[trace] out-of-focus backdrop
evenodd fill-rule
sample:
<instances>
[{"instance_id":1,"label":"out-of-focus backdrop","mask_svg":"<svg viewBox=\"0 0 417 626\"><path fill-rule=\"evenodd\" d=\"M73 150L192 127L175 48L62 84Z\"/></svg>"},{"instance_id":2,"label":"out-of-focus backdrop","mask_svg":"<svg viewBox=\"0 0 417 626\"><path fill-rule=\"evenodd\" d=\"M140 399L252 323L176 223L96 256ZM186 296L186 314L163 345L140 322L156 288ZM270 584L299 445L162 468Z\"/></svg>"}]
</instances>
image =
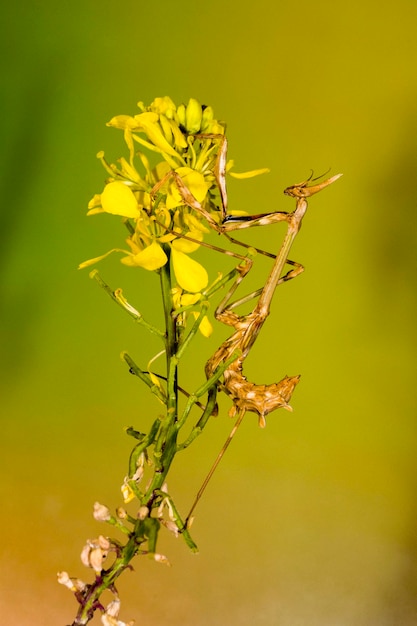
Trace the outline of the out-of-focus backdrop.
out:
<instances>
[{"instance_id":1,"label":"out-of-focus backdrop","mask_svg":"<svg viewBox=\"0 0 417 626\"><path fill-rule=\"evenodd\" d=\"M125 348L144 366L158 348L77 266L79 262L122 244L123 232L116 217L85 217L87 200L102 190L105 173L95 155L103 148L111 161L125 154L122 133L104 125L115 114L135 114L137 101L151 102L156 96L170 95L177 104L192 97L212 106L217 117L228 122L229 151L238 171L269 166L269 176L230 183L231 206L255 213L293 208L281 190L313 173L344 172L343 179L314 198L291 256L306 266L304 275L278 289L272 312L245 370L257 383L278 381L284 374L303 374L293 398L294 413L272 413L264 431L249 414L198 508L193 531L201 552L193 557L181 541L167 536L161 544L173 565L170 569L143 559L121 579L122 619L145 625L324 626L417 625L416 566L417 534L416 321L416 186L417 152L416 3L412 0L391 3L322 1L161 2L89 0L61 3L25 1L1 8L2 115L1 168L1 520L0 615L3 624L51 626L70 624L77 608L71 593L55 582L58 569L91 580L78 557L85 540L108 531L90 515L96 499L113 508L121 504L119 488L132 442L122 427L147 425L160 408L118 358ZM232 424L226 400L205 434L184 457L169 486L184 514ZM99 270L111 285L123 287L127 296L149 317L158 294L156 276L123 267L115 256L103 262ZM201 364L227 335L218 323L210 341L199 339L185 366L192 389L202 382ZM274 252L284 236L280 225L247 231L245 239ZM225 259L203 252L214 273ZM254 288L269 268L260 262Z\"/></svg>"}]
</instances>

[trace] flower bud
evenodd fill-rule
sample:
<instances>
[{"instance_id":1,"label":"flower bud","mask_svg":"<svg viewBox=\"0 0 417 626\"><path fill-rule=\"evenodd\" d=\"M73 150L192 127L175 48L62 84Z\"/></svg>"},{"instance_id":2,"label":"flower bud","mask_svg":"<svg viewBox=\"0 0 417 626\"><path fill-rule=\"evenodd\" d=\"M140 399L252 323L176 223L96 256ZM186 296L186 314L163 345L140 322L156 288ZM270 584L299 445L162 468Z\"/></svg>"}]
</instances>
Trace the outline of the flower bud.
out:
<instances>
[{"instance_id":1,"label":"flower bud","mask_svg":"<svg viewBox=\"0 0 417 626\"><path fill-rule=\"evenodd\" d=\"M140 466L139 465L136 471L132 477L132 480L135 480L138 484L142 479L145 471L143 465Z\"/></svg>"},{"instance_id":2,"label":"flower bud","mask_svg":"<svg viewBox=\"0 0 417 626\"><path fill-rule=\"evenodd\" d=\"M138 519L142 520L146 519L149 515L149 508L146 506L141 506L139 509L138 513L137 515Z\"/></svg>"},{"instance_id":3,"label":"flower bud","mask_svg":"<svg viewBox=\"0 0 417 626\"><path fill-rule=\"evenodd\" d=\"M191 134L200 132L202 117L202 108L200 103L196 99L190 98L186 109L185 118L185 124L187 131Z\"/></svg>"},{"instance_id":4,"label":"flower bud","mask_svg":"<svg viewBox=\"0 0 417 626\"><path fill-rule=\"evenodd\" d=\"M177 113L180 125L181 124L184 128L186 125L185 117L186 113L185 106L184 104L180 104L177 109Z\"/></svg>"},{"instance_id":5,"label":"flower bud","mask_svg":"<svg viewBox=\"0 0 417 626\"><path fill-rule=\"evenodd\" d=\"M166 556L161 554L155 553L153 556L154 560L159 563L165 564L169 566L170 566L170 563Z\"/></svg>"},{"instance_id":6,"label":"flower bud","mask_svg":"<svg viewBox=\"0 0 417 626\"><path fill-rule=\"evenodd\" d=\"M84 546L81 553L80 557L82 564L86 567L90 567L89 556L92 547L90 542L87 542Z\"/></svg>"},{"instance_id":7,"label":"flower bud","mask_svg":"<svg viewBox=\"0 0 417 626\"><path fill-rule=\"evenodd\" d=\"M120 611L120 607L121 603L119 599L116 599L107 605L106 609L106 613L110 616L114 617L118 617Z\"/></svg>"},{"instance_id":8,"label":"flower bud","mask_svg":"<svg viewBox=\"0 0 417 626\"><path fill-rule=\"evenodd\" d=\"M119 519L122 520L126 519L128 515L127 511L122 507L118 507L116 510L116 514Z\"/></svg>"},{"instance_id":9,"label":"flower bud","mask_svg":"<svg viewBox=\"0 0 417 626\"><path fill-rule=\"evenodd\" d=\"M96 539L92 540L88 540L81 553L81 560L84 565L93 569L97 573L101 573L103 562L106 558L111 547L111 543L108 538L101 535Z\"/></svg>"},{"instance_id":10,"label":"flower bud","mask_svg":"<svg viewBox=\"0 0 417 626\"><path fill-rule=\"evenodd\" d=\"M72 591L76 591L76 587L66 571L61 571L63 572L58 572L57 577L58 583L63 585Z\"/></svg>"},{"instance_id":11,"label":"flower bud","mask_svg":"<svg viewBox=\"0 0 417 626\"><path fill-rule=\"evenodd\" d=\"M111 515L109 510L108 507L97 502L96 501L94 505L93 514L94 518L98 521L108 521L111 519Z\"/></svg>"},{"instance_id":12,"label":"flower bud","mask_svg":"<svg viewBox=\"0 0 417 626\"><path fill-rule=\"evenodd\" d=\"M103 561L106 555L99 547L90 550L88 557L89 561L89 566L97 573L101 573Z\"/></svg>"},{"instance_id":13,"label":"flower bud","mask_svg":"<svg viewBox=\"0 0 417 626\"><path fill-rule=\"evenodd\" d=\"M120 610L120 602L119 598L117 598L108 604L104 613L101 618L102 624L105 626L133 626L134 622L130 621L126 623L118 619L119 614Z\"/></svg>"},{"instance_id":14,"label":"flower bud","mask_svg":"<svg viewBox=\"0 0 417 626\"><path fill-rule=\"evenodd\" d=\"M108 538L101 535L98 538L97 543L98 541L98 545L102 550L107 551L111 548L111 543L109 539Z\"/></svg>"},{"instance_id":15,"label":"flower bud","mask_svg":"<svg viewBox=\"0 0 417 626\"><path fill-rule=\"evenodd\" d=\"M202 116L201 127L201 131L204 132L206 131L210 123L213 121L214 117L214 113L212 107L208 106L206 106L203 111Z\"/></svg>"},{"instance_id":16,"label":"flower bud","mask_svg":"<svg viewBox=\"0 0 417 626\"><path fill-rule=\"evenodd\" d=\"M125 482L121 487L121 489L124 501L126 504L132 501L135 497L135 495L131 487Z\"/></svg>"},{"instance_id":17,"label":"flower bud","mask_svg":"<svg viewBox=\"0 0 417 626\"><path fill-rule=\"evenodd\" d=\"M174 534L175 537L178 537L179 533L179 530L177 525L174 521L170 520L162 520L162 524L164 524L167 529Z\"/></svg>"},{"instance_id":18,"label":"flower bud","mask_svg":"<svg viewBox=\"0 0 417 626\"><path fill-rule=\"evenodd\" d=\"M149 107L150 110L160 114L164 115L169 118L172 118L176 108L175 104L169 96L159 97L155 98Z\"/></svg>"}]
</instances>

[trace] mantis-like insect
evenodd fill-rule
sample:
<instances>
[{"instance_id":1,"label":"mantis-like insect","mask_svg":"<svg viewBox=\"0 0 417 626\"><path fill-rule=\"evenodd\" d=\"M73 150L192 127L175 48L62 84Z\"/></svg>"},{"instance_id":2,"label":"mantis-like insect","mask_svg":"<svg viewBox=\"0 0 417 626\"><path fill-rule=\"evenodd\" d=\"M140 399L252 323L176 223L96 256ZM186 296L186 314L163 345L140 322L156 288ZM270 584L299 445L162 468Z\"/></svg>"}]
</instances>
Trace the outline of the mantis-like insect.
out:
<instances>
[{"instance_id":1,"label":"mantis-like insect","mask_svg":"<svg viewBox=\"0 0 417 626\"><path fill-rule=\"evenodd\" d=\"M233 428L204 481L197 495L186 519L186 525L190 524L192 514L208 483L243 419L247 411L257 413L260 427L266 426L265 416L280 407L292 412L289 402L295 386L299 383L300 376L285 376L281 381L267 385L258 385L247 380L242 371L244 361L255 342L264 323L270 312L270 306L276 287L280 284L295 277L303 271L303 266L288 260L290 248L299 231L308 206L307 198L335 182L342 174L338 174L318 184L309 186L310 179L284 189L285 194L296 199L296 209L290 213L280 212L258 216L251 220L244 222L244 226L252 226L254 221L258 224L265 224L280 221L286 221L288 225L286 234L264 287L247 298L243 298L228 306L232 295L247 272L247 267L243 263L237 268L239 273L235 282L215 312L216 319L234 328L235 332L223 343L208 361L205 369L207 378L211 378L215 373L217 368L231 358L237 352L241 353L223 372L220 388L231 398L233 405L229 413L231 417L238 416ZM232 311L237 305L247 301L250 297L259 295L258 302L251 313L241 316ZM283 275L284 267L288 263L296 267ZM238 221L232 225L238 228Z\"/></svg>"},{"instance_id":2,"label":"mantis-like insect","mask_svg":"<svg viewBox=\"0 0 417 626\"><path fill-rule=\"evenodd\" d=\"M200 213L214 230L227 236L232 242L245 247L249 246L228 236L228 232L259 225L266 225L284 221L288 223L287 233L276 257L262 250L255 250L276 259L263 288L227 307L232 295L250 269L252 264L247 256L236 269L238 276L231 288L215 311L215 316L217 320L235 328L233 335L223 343L207 363L205 368L207 379L211 378L220 364L224 363L230 359L234 353L240 352L240 356L224 371L221 388L233 401L232 416L250 411L258 413L260 426L265 427L265 415L280 407L292 410L288 402L300 376L286 377L278 383L270 385L256 385L247 381L242 372L242 365L257 337L270 311L270 306L276 287L280 284L295 277L305 269L301 264L289 260L288 255L294 240L300 230L302 221L308 206L307 199L336 181L343 174L338 174L315 185L309 185L311 177L304 181L286 188L283 193L296 199L296 209L292 212L276 212L246 216L234 216L227 213L226 165L227 159L227 140L225 135L194 135L209 140L221 140L213 173L216 179L221 199L220 213L222 218L219 224L203 207L195 198L175 171L169 172L153 189L151 195L155 195L166 182L167 178L173 178L185 204ZM244 316L237 315L232 309L255 296L259 296L258 302L252 312ZM286 264L293 265L293 269L282 275ZM228 251L222 251L241 259L242 255L237 255ZM186 240L191 238L181 234Z\"/></svg>"},{"instance_id":3,"label":"mantis-like insect","mask_svg":"<svg viewBox=\"0 0 417 626\"><path fill-rule=\"evenodd\" d=\"M248 355L270 311L270 306L276 287L283 282L293 278L303 271L304 267L296 263L296 268L282 275L292 244L300 229L303 218L307 209L307 198L335 182L342 174L338 174L314 186L308 186L308 180L289 187L283 192L287 195L297 198L296 209L291 213L274 213L274 221L287 221L288 227L286 235L264 287L260 290L258 302L252 312L243 316L237 315L233 310L242 300L227 308L227 304L240 281L242 277L240 276L215 311L215 316L217 320L235 328L235 332L224 342L206 364L206 374L209 379L215 372L218 366L226 361L238 350L241 354L223 373L222 389L233 400L232 416L250 411L258 414L260 427L265 427L265 415L280 407L292 410L288 402L300 376L286 377L279 382L268 385L256 385L247 381L242 372L243 361Z\"/></svg>"},{"instance_id":4,"label":"mantis-like insect","mask_svg":"<svg viewBox=\"0 0 417 626\"><path fill-rule=\"evenodd\" d=\"M220 366L223 372L217 386L230 397L233 403L228 415L238 418L233 428L202 485L187 516L185 527L189 525L192 514L211 477L247 412L255 412L258 416L259 426L266 427L266 415L281 407L291 412L290 398L301 376L285 376L281 381L267 385L258 385L247 380L242 371L244 362L256 340L263 325L270 312L270 307L275 290L278 285L299 275L304 269L302 265L288 258L291 247L299 231L308 206L307 199L336 181L342 174L337 174L318 184L309 185L311 178L286 188L283 193L297 200L294 212L276 212L247 216L229 215L227 211L226 166L227 158L227 138L223 135L195 135L200 138L220 142L213 171L220 194L220 220L216 220L196 199L175 171L171 171L152 189L151 196L156 196L169 178L173 179L185 204L205 218L210 227L236 244L249 248L246 244L231 237L229 232L259 225L263 226L284 221L288 224L287 231L277 256L258 249L256 251L274 258L274 264L263 288L230 304L231 299L237 288L252 266L250 258L227 251L222 251L242 260L235 270L237 276L232 286L215 311L215 316L218 321L234 328L234 332L216 351L206 364L205 371L208 381L216 376L216 372ZM255 306L249 314L239 315L234 312L235 307L255 297L259 297ZM284 274L286 264L293 268ZM178 235L188 239L187 235ZM239 355L233 360L235 354Z\"/></svg>"}]
</instances>

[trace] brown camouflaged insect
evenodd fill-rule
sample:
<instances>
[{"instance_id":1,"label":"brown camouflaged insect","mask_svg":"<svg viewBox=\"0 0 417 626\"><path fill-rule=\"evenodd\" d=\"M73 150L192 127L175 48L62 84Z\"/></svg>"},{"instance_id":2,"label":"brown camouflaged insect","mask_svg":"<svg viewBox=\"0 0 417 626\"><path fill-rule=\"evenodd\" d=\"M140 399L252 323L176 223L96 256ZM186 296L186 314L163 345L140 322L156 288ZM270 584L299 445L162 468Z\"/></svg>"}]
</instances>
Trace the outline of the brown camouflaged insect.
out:
<instances>
[{"instance_id":1,"label":"brown camouflaged insect","mask_svg":"<svg viewBox=\"0 0 417 626\"><path fill-rule=\"evenodd\" d=\"M234 354L238 354L237 358L225 369L218 384L219 389L231 398L233 404L229 412L230 417L238 416L236 422L197 495L186 520L186 524L190 523L192 514L210 479L247 412L257 413L260 428L266 426L265 416L280 407L291 411L290 399L295 387L299 383L300 376L285 376L281 381L267 385L258 385L247 380L242 371L244 362L256 340L263 325L270 312L270 306L275 290L278 285L295 277L304 270L302 265L289 259L288 254L299 231L308 206L307 199L339 179L343 174L338 174L318 184L309 185L312 175L307 180L284 189L284 194L296 199L296 209L292 212L276 212L246 216L228 215L227 209L226 169L227 155L227 138L222 135L195 135L201 138L213 141L220 141L214 172L221 198L220 215L220 223L215 220L196 199L176 172L171 171L153 188L152 195L156 194L169 177L174 179L185 205L191 207L206 219L211 228L224 235L234 243L248 248L251 247L231 237L229 232L256 226L262 226L284 221L288 224L286 234L277 256L255 249L260 253L275 258L274 264L263 288L230 304L231 297L253 264L247 257L237 268L238 276L231 288L215 311L215 316L218 321L233 327L235 331L216 351L206 364L205 370L208 380L215 374L217 368L232 358ZM253 311L246 315L237 315L233 309L255 297L259 298ZM293 268L283 275L284 269L288 263ZM243 257L227 251L222 252L241 258ZM218 250L218 247L203 244ZM184 239L192 239L184 235Z\"/></svg>"},{"instance_id":2,"label":"brown camouflaged insect","mask_svg":"<svg viewBox=\"0 0 417 626\"><path fill-rule=\"evenodd\" d=\"M338 174L320 183L309 186L311 178L285 189L284 193L296 199L296 209L290 213L280 212L255 216L256 224L263 225L285 220L288 225L287 232L264 287L248 297L239 300L228 306L231 297L248 270L244 263L239 266L240 272L236 281L216 310L215 315L216 319L234 328L235 332L223 343L208 361L205 369L207 378L211 378L215 373L217 368L238 352L240 354L223 373L219 388L231 398L233 405L229 413L232 417L238 416L235 424L198 493L185 522L190 525L192 520L191 516L209 481L247 412L257 413L260 427L266 426L265 416L278 408L283 408L292 411L289 401L300 376L285 376L281 381L267 385L258 385L247 380L242 371L244 361L257 338L262 327L270 312L270 306L276 287L280 284L295 277L304 270L302 265L288 259L290 248L301 227L302 220L308 207L307 198L335 182L343 174ZM232 309L255 296L259 298L253 311L246 315L237 315ZM286 264L291 264L295 268L282 275ZM239 229L238 218L233 218L235 229ZM245 218L245 227L253 225Z\"/></svg>"}]
</instances>

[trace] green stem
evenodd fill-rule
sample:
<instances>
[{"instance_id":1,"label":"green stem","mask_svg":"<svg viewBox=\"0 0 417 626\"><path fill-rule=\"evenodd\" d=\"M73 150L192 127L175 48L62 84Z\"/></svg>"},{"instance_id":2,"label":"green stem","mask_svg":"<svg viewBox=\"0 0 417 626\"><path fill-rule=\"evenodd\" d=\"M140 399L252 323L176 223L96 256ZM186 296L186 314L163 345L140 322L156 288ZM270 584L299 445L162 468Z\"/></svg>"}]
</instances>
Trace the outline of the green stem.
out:
<instances>
[{"instance_id":1,"label":"green stem","mask_svg":"<svg viewBox=\"0 0 417 626\"><path fill-rule=\"evenodd\" d=\"M190 330L179 348L175 357L179 360L182 356L197 332L201 322L203 318L206 314L209 306L209 302L205 300L201 305L200 313L199 314Z\"/></svg>"},{"instance_id":2,"label":"green stem","mask_svg":"<svg viewBox=\"0 0 417 626\"><path fill-rule=\"evenodd\" d=\"M178 362L196 333L199 325L207 310L208 304L207 298L224 285L230 277L230 274L221 279L210 289L201 306L198 317L181 344L181 328L174 307L172 295L172 282L170 262L170 247L166 245L164 249L169 261L159 270L165 325L165 334L143 321L139 313L125 300L120 291L112 291L96 273L94 277L110 296L136 320L151 331L164 339L166 359L166 390L154 382L147 372L143 371L126 352L121 355L133 374L143 381L166 408L166 413L154 421L147 435L130 428L127 432L138 440L129 458L128 483L142 506L148 506L149 515L143 520L137 520L132 531L122 531L129 535L126 545L117 549L117 557L110 569L102 571L95 581L79 594L80 609L73 626L80 626L86 624L92 619L96 609L103 610L100 600L101 594L107 589L111 589L122 572L129 567L132 560L138 553L143 552L142 544L147 543L147 551L155 552L160 522L154 514L163 497L168 497L174 520L186 543L193 551L197 551L197 547L171 498L162 491L169 470L177 452L186 447L200 434L215 409L216 403L217 383L224 370L239 354L234 354L226 363L222 364L211 378L203 384L188 398L187 405L179 421L178 410ZM179 431L197 400L207 392L208 398L203 412L186 441L180 447L177 442ZM134 478L141 454L146 454L153 462L153 475L143 492ZM119 525L112 519L111 525Z\"/></svg>"},{"instance_id":3,"label":"green stem","mask_svg":"<svg viewBox=\"0 0 417 626\"><path fill-rule=\"evenodd\" d=\"M207 403L205 409L203 413L193 428L190 434L186 440L181 444L177 446L178 451L182 450L188 447L202 432L208 420L215 412L217 413L216 407L217 387L216 385L213 385L208 393L208 398Z\"/></svg>"},{"instance_id":4,"label":"green stem","mask_svg":"<svg viewBox=\"0 0 417 626\"><path fill-rule=\"evenodd\" d=\"M149 434L144 437L134 448L131 453L129 461L129 477L133 476L137 470L138 460L141 454L146 451L146 449L154 443L160 424L160 418L157 418L152 425Z\"/></svg>"},{"instance_id":5,"label":"green stem","mask_svg":"<svg viewBox=\"0 0 417 626\"><path fill-rule=\"evenodd\" d=\"M177 361L172 361L176 354L178 338L177 335L177 325L172 297L172 289L170 263L170 255L171 251L169 245L164 245L164 250L168 258L167 263L161 268L160 275L163 306L166 331L165 337L166 351L167 391L167 413L170 420L172 419L176 420L178 395L177 365Z\"/></svg>"},{"instance_id":6,"label":"green stem","mask_svg":"<svg viewBox=\"0 0 417 626\"><path fill-rule=\"evenodd\" d=\"M149 499L149 504L152 505L156 490L161 488L165 481L169 469L177 451L177 440L178 432L176 426L178 415L178 360L176 354L178 347L178 336L177 319L174 315L174 306L172 296L172 283L170 263L170 255L171 251L169 245L164 245L164 250L168 258L168 262L160 270L161 289L166 331L165 338L166 366L167 373L166 414L161 420L159 429L155 439L153 454L155 466L154 474L144 497Z\"/></svg>"},{"instance_id":7,"label":"green stem","mask_svg":"<svg viewBox=\"0 0 417 626\"><path fill-rule=\"evenodd\" d=\"M130 371L146 384L150 389L153 394L160 400L162 404L166 404L166 398L164 393L161 387L153 382L151 378L140 368L126 352L121 353L121 358L126 362L129 367Z\"/></svg>"},{"instance_id":8,"label":"green stem","mask_svg":"<svg viewBox=\"0 0 417 626\"><path fill-rule=\"evenodd\" d=\"M185 524L180 515L174 502L169 494L161 491L159 494L161 498L168 500L175 523L177 526L179 531L182 535L186 543L194 553L198 552L198 548L191 536Z\"/></svg>"}]
</instances>

